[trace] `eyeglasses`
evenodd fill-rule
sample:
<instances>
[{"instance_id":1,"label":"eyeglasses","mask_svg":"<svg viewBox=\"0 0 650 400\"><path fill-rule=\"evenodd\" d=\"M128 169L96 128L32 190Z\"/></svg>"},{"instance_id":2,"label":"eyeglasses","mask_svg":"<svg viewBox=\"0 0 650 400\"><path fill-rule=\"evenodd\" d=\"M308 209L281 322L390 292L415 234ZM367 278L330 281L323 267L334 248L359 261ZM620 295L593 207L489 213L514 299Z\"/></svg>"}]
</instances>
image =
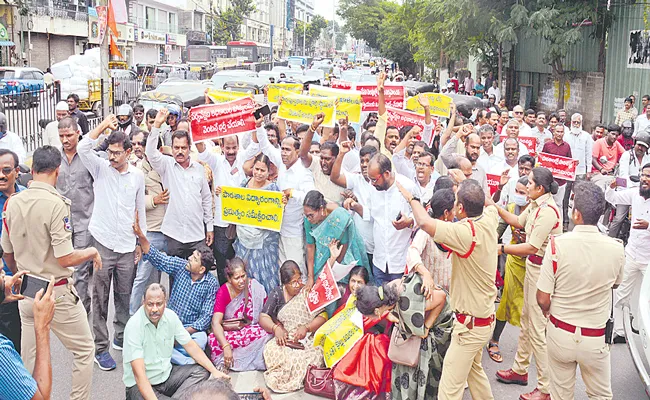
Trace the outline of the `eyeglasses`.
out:
<instances>
[{"instance_id":1,"label":"eyeglasses","mask_svg":"<svg viewBox=\"0 0 650 400\"><path fill-rule=\"evenodd\" d=\"M427 163L422 162L418 162L416 165L416 167L422 167L422 168L426 167L430 167L431 165Z\"/></svg>"},{"instance_id":2,"label":"eyeglasses","mask_svg":"<svg viewBox=\"0 0 650 400\"><path fill-rule=\"evenodd\" d=\"M300 279L298 280L293 280L288 283L291 286L295 288L299 287L302 282Z\"/></svg>"},{"instance_id":3,"label":"eyeglasses","mask_svg":"<svg viewBox=\"0 0 650 400\"><path fill-rule=\"evenodd\" d=\"M5 175L5 176L10 174L15 171L15 168L9 167L3 167L1 170L2 174Z\"/></svg>"},{"instance_id":4,"label":"eyeglasses","mask_svg":"<svg viewBox=\"0 0 650 400\"><path fill-rule=\"evenodd\" d=\"M576 125L580 125L581 121L571 121L571 123Z\"/></svg>"},{"instance_id":5,"label":"eyeglasses","mask_svg":"<svg viewBox=\"0 0 650 400\"><path fill-rule=\"evenodd\" d=\"M118 157L122 156L125 152L126 151L113 151L109 149L108 148L107 153L110 156Z\"/></svg>"},{"instance_id":6,"label":"eyeglasses","mask_svg":"<svg viewBox=\"0 0 650 400\"><path fill-rule=\"evenodd\" d=\"M145 142L143 141L135 141L131 143L134 145L144 146L145 144Z\"/></svg>"},{"instance_id":7,"label":"eyeglasses","mask_svg":"<svg viewBox=\"0 0 650 400\"><path fill-rule=\"evenodd\" d=\"M523 111L519 111L521 112L514 112L514 114L519 115L523 115L524 114Z\"/></svg>"}]
</instances>

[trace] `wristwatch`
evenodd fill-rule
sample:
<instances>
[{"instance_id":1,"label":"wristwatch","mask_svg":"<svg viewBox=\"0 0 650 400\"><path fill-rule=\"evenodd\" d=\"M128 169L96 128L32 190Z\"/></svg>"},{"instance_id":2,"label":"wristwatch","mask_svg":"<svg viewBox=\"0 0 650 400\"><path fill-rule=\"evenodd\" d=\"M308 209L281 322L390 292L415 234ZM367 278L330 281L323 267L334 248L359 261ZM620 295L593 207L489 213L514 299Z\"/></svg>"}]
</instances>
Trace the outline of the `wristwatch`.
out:
<instances>
[{"instance_id":1,"label":"wristwatch","mask_svg":"<svg viewBox=\"0 0 650 400\"><path fill-rule=\"evenodd\" d=\"M501 244L501 254L506 254L505 251L505 245L503 244Z\"/></svg>"}]
</instances>

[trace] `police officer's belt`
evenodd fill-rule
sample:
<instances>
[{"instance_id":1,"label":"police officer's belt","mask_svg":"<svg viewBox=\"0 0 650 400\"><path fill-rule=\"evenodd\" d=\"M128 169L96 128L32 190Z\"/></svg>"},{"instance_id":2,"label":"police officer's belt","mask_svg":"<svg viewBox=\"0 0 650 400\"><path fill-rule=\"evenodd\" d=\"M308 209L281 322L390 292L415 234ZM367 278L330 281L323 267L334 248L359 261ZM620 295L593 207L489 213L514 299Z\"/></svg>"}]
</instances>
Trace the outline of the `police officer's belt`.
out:
<instances>
[{"instance_id":1,"label":"police officer's belt","mask_svg":"<svg viewBox=\"0 0 650 400\"><path fill-rule=\"evenodd\" d=\"M575 326L562 321L556 318L552 315L550 315L549 319L552 324L556 327L563 330L567 331L571 333L575 333L578 327ZM581 336L590 337L599 337L605 335L605 328L596 329L590 328L586 328L580 327Z\"/></svg>"}]
</instances>

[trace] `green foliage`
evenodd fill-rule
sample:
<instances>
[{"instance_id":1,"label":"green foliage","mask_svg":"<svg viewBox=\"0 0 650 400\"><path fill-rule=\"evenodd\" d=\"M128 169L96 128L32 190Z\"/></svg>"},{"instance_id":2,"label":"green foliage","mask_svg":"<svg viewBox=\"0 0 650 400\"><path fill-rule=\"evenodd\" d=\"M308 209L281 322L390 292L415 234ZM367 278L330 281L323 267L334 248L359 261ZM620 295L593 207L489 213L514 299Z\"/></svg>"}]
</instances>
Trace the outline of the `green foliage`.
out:
<instances>
[{"instance_id":1,"label":"green foliage","mask_svg":"<svg viewBox=\"0 0 650 400\"><path fill-rule=\"evenodd\" d=\"M212 41L218 45L225 45L227 42L241 39L241 28L244 18L248 17L251 13L255 11L255 6L253 0L231 0L230 5L227 9L217 12L209 17L206 24L209 33L211 33Z\"/></svg>"},{"instance_id":2,"label":"green foliage","mask_svg":"<svg viewBox=\"0 0 650 400\"><path fill-rule=\"evenodd\" d=\"M305 47L308 53L319 38L324 29L326 29L328 25L328 21L323 17L319 15L315 15L310 23L305 24L303 21L296 21L295 32L295 40L297 52L302 52L303 46L303 37L304 37L306 46Z\"/></svg>"}]
</instances>

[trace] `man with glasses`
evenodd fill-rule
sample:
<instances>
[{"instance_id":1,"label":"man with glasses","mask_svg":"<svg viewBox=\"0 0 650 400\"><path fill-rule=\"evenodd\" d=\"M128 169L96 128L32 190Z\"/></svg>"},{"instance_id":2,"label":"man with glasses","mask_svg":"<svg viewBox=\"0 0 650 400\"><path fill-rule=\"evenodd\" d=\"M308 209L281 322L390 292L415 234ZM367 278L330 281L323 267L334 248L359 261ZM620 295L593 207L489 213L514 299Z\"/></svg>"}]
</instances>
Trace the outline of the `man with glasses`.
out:
<instances>
[{"instance_id":1,"label":"man with glasses","mask_svg":"<svg viewBox=\"0 0 650 400\"><path fill-rule=\"evenodd\" d=\"M635 291L641 284L650 259L650 232L649 228L650 214L650 164L645 164L641 170L639 188L631 188L620 191L615 191L617 184L615 179L605 192L605 199L611 204L631 206L631 224L630 235L625 250L626 257L623 281L614 293L615 301L614 318L615 322L614 329L614 343L625 343L625 334L623 326L622 306L630 303L633 315L637 314L639 296L632 296Z\"/></svg>"},{"instance_id":2,"label":"man with glasses","mask_svg":"<svg viewBox=\"0 0 650 400\"><path fill-rule=\"evenodd\" d=\"M588 172L592 163L592 149L593 145L591 135L582 129L582 115L578 113L574 113L571 117L571 127L569 133L564 135L563 140L568 143L571 149L572 158L579 161L576 170L576 180L585 179L590 178L591 174ZM570 219L568 213L568 207L570 195L573 188L573 182L568 181L563 202L563 223L565 233L568 229ZM560 121L562 121L562 116L560 113Z\"/></svg>"},{"instance_id":3,"label":"man with glasses","mask_svg":"<svg viewBox=\"0 0 650 400\"><path fill-rule=\"evenodd\" d=\"M519 126L519 135L524 136L530 136L529 132L531 127L527 125L524 119L525 112L521 105L518 105L513 108L514 120L518 122Z\"/></svg>"},{"instance_id":4,"label":"man with glasses","mask_svg":"<svg viewBox=\"0 0 650 400\"><path fill-rule=\"evenodd\" d=\"M415 165L416 173L415 181L419 186L420 192L422 193L421 200L422 204L427 205L433 195L433 189L437 180L440 176L439 172L433 170L435 158L430 152L423 152L419 156Z\"/></svg>"},{"instance_id":5,"label":"man with glasses","mask_svg":"<svg viewBox=\"0 0 650 400\"><path fill-rule=\"evenodd\" d=\"M93 185L95 200L89 224L89 229L105 268L94 273L92 294L93 326L96 350L95 361L103 371L116 369L116 364L109 352L109 335L107 324L109 293L112 280L113 286L115 307L113 347L117 350L122 350L124 329L129 318L129 302L136 271L134 262L137 239L132 228L137 212L141 229L146 233L145 194L144 173L127 162L132 150L132 145L128 137L122 131L117 131L118 121L115 115L109 115L78 146L79 157L94 179ZM101 158L92 149L97 146L99 135L108 129L113 131L108 137L107 160Z\"/></svg>"},{"instance_id":6,"label":"man with glasses","mask_svg":"<svg viewBox=\"0 0 650 400\"><path fill-rule=\"evenodd\" d=\"M78 143L81 136L81 131L75 119L71 117L67 117L58 122L58 129L59 139L62 146L61 153L62 159L56 187L59 193L71 201L71 211L72 217L71 221L73 245L75 249L86 249L92 245L92 238L88 228L94 203L93 178L82 162L77 150ZM91 307L91 293L89 289L93 273L92 262L87 261L75 268L74 277L74 284L86 312L90 315Z\"/></svg>"}]
</instances>

